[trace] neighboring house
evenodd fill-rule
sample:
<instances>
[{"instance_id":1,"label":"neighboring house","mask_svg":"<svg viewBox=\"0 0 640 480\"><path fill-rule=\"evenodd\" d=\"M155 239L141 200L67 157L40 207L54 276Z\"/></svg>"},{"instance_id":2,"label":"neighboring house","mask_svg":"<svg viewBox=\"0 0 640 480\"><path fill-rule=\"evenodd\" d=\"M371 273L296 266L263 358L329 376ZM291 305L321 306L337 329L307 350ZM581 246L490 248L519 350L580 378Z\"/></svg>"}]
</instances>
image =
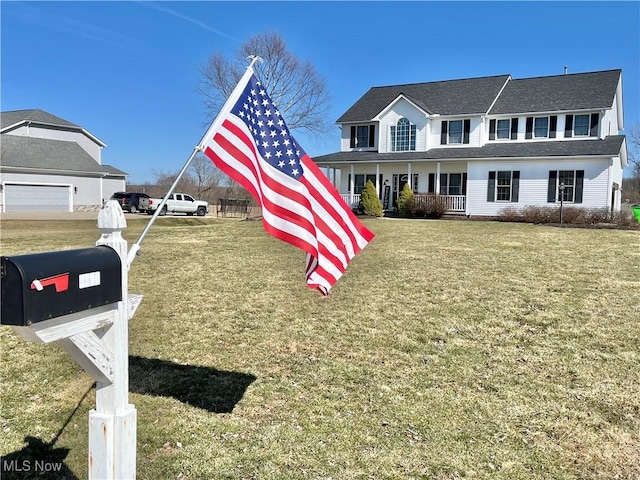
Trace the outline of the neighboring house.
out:
<instances>
[{"instance_id":1,"label":"neighboring house","mask_svg":"<svg viewBox=\"0 0 640 480\"><path fill-rule=\"evenodd\" d=\"M328 175L348 203L356 206L367 179L373 181L386 209L391 209L404 185L408 183L417 195L440 195L446 200L448 211L473 216L497 216L505 207L546 206L560 204L560 185L564 184L563 197L564 203L590 208L605 208L618 212L621 201L622 170L627 164L626 136L617 134L623 129L622 77L620 69L597 72L519 79L506 75L372 88L337 120L342 129L340 152L313 158L318 165L327 169Z\"/></svg>"},{"instance_id":2,"label":"neighboring house","mask_svg":"<svg viewBox=\"0 0 640 480\"><path fill-rule=\"evenodd\" d=\"M117 191L125 191L126 173L109 165L102 165L101 154L104 143L81 127L38 109L0 112L0 177L2 212L29 211L61 211L96 210Z\"/></svg>"}]
</instances>

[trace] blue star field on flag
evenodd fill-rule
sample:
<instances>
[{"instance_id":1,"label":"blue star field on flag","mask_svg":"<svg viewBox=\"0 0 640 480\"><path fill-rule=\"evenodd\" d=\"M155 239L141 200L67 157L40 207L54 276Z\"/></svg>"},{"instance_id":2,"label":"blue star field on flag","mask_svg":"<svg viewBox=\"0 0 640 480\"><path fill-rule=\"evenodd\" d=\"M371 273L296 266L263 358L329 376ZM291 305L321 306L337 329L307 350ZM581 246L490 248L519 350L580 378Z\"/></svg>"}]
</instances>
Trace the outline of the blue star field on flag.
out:
<instances>
[{"instance_id":1,"label":"blue star field on flag","mask_svg":"<svg viewBox=\"0 0 640 480\"><path fill-rule=\"evenodd\" d=\"M304 171L300 159L305 153L291 136L289 130L276 107L264 88L254 75L247 84L238 101L231 109L231 113L242 119L252 133L260 156L271 165L290 177L297 179L303 175Z\"/></svg>"}]
</instances>

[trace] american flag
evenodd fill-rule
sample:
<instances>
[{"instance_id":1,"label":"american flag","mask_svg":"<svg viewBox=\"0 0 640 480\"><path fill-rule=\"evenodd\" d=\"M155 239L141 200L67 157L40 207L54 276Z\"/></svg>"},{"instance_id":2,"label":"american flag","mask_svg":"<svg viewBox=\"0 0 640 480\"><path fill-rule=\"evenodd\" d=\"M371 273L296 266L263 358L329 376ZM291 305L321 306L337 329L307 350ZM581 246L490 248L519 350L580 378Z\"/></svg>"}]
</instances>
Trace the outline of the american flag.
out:
<instances>
[{"instance_id":1,"label":"american flag","mask_svg":"<svg viewBox=\"0 0 640 480\"><path fill-rule=\"evenodd\" d=\"M267 233L306 251L306 282L309 288L317 289L325 296L343 274L350 260L375 237L354 215L320 169L302 149L291 135L278 109L249 67L245 74L203 139L201 148L216 166L249 191L262 208L262 223Z\"/></svg>"}]
</instances>

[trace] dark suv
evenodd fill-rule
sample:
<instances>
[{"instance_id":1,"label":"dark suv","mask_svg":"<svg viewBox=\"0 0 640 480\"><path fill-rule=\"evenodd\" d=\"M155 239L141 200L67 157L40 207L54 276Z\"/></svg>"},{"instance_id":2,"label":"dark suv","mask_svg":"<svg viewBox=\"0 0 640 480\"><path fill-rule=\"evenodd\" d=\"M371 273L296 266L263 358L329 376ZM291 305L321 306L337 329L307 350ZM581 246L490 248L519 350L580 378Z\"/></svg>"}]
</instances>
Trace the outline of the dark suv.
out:
<instances>
[{"instance_id":1,"label":"dark suv","mask_svg":"<svg viewBox=\"0 0 640 480\"><path fill-rule=\"evenodd\" d=\"M132 192L117 192L112 195L111 199L117 200L120 204L123 210L123 211L127 211L135 214L138 210L139 198L149 198L149 195L144 193Z\"/></svg>"}]
</instances>

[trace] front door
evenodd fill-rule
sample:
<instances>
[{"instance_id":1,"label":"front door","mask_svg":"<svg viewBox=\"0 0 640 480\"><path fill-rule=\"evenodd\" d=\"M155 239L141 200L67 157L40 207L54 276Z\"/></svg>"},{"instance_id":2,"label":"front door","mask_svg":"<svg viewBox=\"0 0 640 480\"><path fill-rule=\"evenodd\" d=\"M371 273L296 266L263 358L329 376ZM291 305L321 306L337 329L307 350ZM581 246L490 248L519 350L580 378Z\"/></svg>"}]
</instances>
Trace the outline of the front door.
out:
<instances>
[{"instance_id":1,"label":"front door","mask_svg":"<svg viewBox=\"0 0 640 480\"><path fill-rule=\"evenodd\" d=\"M397 204L397 202L400 193L403 189L404 185L408 183L408 174L393 174L393 204L394 208Z\"/></svg>"}]
</instances>

